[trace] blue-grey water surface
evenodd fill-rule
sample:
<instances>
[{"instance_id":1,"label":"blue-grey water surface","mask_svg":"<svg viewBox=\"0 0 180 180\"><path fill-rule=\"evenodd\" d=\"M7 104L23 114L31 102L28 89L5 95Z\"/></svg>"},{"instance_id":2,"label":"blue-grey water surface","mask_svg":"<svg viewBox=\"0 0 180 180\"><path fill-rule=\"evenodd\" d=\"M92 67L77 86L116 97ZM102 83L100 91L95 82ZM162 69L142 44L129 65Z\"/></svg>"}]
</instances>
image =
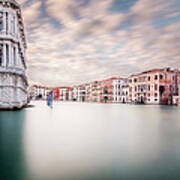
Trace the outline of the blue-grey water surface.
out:
<instances>
[{"instance_id":1,"label":"blue-grey water surface","mask_svg":"<svg viewBox=\"0 0 180 180\"><path fill-rule=\"evenodd\" d=\"M74 103L69 102L65 103L60 102L56 102L53 109L48 108L45 102L33 102L36 106L32 108L25 109L21 111L0 111L0 180L65 180L126 180L157 180L169 180L180 179L180 107L166 106L156 106L112 104Z\"/></svg>"}]
</instances>

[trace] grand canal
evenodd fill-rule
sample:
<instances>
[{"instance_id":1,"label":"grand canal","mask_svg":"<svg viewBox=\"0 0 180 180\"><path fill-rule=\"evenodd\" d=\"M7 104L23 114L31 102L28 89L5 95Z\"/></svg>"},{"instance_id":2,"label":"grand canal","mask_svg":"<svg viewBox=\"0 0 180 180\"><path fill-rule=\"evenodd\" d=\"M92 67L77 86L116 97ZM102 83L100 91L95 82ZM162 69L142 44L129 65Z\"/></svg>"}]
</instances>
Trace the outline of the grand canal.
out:
<instances>
[{"instance_id":1,"label":"grand canal","mask_svg":"<svg viewBox=\"0 0 180 180\"><path fill-rule=\"evenodd\" d=\"M171 106L152 106L134 105L110 104L66 103L56 102L53 109L46 106L45 102L33 102L35 108L28 108L21 111L0 111L0 179L5 180L86 180L109 180L118 179L146 180L151 179L166 180L180 179L180 108Z\"/></svg>"}]
</instances>

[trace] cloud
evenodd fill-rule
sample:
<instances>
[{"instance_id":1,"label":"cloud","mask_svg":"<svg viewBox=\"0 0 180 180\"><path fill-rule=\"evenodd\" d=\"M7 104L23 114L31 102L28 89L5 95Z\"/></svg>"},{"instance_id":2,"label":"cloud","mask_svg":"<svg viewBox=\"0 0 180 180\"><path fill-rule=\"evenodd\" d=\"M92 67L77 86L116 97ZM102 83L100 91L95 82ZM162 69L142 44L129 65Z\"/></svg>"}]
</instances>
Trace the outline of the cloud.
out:
<instances>
[{"instance_id":1,"label":"cloud","mask_svg":"<svg viewBox=\"0 0 180 180\"><path fill-rule=\"evenodd\" d=\"M33 2L29 5L23 8L23 15L25 24L27 28L30 28L34 22L38 20L40 15L40 9L41 3L40 1L37 1Z\"/></svg>"},{"instance_id":2,"label":"cloud","mask_svg":"<svg viewBox=\"0 0 180 180\"><path fill-rule=\"evenodd\" d=\"M110 77L111 76L127 76L138 71L143 71L155 67L166 67L164 66L180 67L179 61L180 55L179 42L179 31L180 25L178 21L178 9L177 0L170 1L166 0L151 1L147 0L138 0L125 11L120 10L113 11L113 0L100 1L92 0L80 0L76 1L72 0L56 0L36 1L27 1L28 5L23 5L23 11L25 23L27 31L28 47L28 76L31 84L40 84L50 86L55 86L74 85Z\"/></svg>"},{"instance_id":3,"label":"cloud","mask_svg":"<svg viewBox=\"0 0 180 180\"><path fill-rule=\"evenodd\" d=\"M28 1L26 0L17 0L17 2L21 5L22 5L26 2Z\"/></svg>"}]
</instances>

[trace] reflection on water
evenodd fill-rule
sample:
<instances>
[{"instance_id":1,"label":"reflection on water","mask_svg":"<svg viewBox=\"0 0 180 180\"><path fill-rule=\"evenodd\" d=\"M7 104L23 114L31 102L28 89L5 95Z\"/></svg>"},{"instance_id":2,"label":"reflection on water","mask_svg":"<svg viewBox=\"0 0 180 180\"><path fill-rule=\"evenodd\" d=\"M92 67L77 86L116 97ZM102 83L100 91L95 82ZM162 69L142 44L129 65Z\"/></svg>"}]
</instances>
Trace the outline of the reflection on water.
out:
<instances>
[{"instance_id":1,"label":"reflection on water","mask_svg":"<svg viewBox=\"0 0 180 180\"><path fill-rule=\"evenodd\" d=\"M75 179L80 180L93 179L133 179L180 179L180 139L180 108L168 106L148 106L109 104L63 103L56 103L53 109L48 108L44 102L35 102L37 107L18 112L0 112L0 143L2 160L3 176L8 175L6 179L41 180L48 180Z\"/></svg>"},{"instance_id":2,"label":"reflection on water","mask_svg":"<svg viewBox=\"0 0 180 180\"><path fill-rule=\"evenodd\" d=\"M22 180L24 179L25 167L24 162L23 137L23 133L25 113L24 111L0 111L0 179L5 180Z\"/></svg>"}]
</instances>

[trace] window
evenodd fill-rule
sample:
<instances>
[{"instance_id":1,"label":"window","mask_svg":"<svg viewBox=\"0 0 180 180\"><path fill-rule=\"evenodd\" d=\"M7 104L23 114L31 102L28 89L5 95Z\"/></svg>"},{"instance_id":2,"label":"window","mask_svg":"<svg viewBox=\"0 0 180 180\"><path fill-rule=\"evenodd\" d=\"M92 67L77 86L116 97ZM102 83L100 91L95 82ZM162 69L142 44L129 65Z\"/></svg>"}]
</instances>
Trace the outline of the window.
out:
<instances>
[{"instance_id":1,"label":"window","mask_svg":"<svg viewBox=\"0 0 180 180\"><path fill-rule=\"evenodd\" d=\"M8 13L6 13L6 33L8 33L8 26L9 28L8 23Z\"/></svg>"},{"instance_id":2,"label":"window","mask_svg":"<svg viewBox=\"0 0 180 180\"><path fill-rule=\"evenodd\" d=\"M3 23L0 18L0 31L4 30L3 29Z\"/></svg>"},{"instance_id":3,"label":"window","mask_svg":"<svg viewBox=\"0 0 180 180\"><path fill-rule=\"evenodd\" d=\"M10 23L11 33L15 33L13 32L14 30L13 26L14 27L13 25L14 23L12 18L11 21L11 25Z\"/></svg>"},{"instance_id":4,"label":"window","mask_svg":"<svg viewBox=\"0 0 180 180\"><path fill-rule=\"evenodd\" d=\"M137 79L135 77L134 82L137 82Z\"/></svg>"},{"instance_id":5,"label":"window","mask_svg":"<svg viewBox=\"0 0 180 180\"><path fill-rule=\"evenodd\" d=\"M173 88L171 84L169 87L170 92L174 91L173 90Z\"/></svg>"},{"instance_id":6,"label":"window","mask_svg":"<svg viewBox=\"0 0 180 180\"><path fill-rule=\"evenodd\" d=\"M158 89L158 85L156 83L155 85L155 91L159 90Z\"/></svg>"},{"instance_id":7,"label":"window","mask_svg":"<svg viewBox=\"0 0 180 180\"><path fill-rule=\"evenodd\" d=\"M158 76L156 74L154 78L156 81L158 78Z\"/></svg>"},{"instance_id":8,"label":"window","mask_svg":"<svg viewBox=\"0 0 180 180\"><path fill-rule=\"evenodd\" d=\"M150 92L150 85L148 85L148 89Z\"/></svg>"},{"instance_id":9,"label":"window","mask_svg":"<svg viewBox=\"0 0 180 180\"><path fill-rule=\"evenodd\" d=\"M6 66L10 65L9 64L9 47L10 46L6 45L6 59L7 63L6 61Z\"/></svg>"},{"instance_id":10,"label":"window","mask_svg":"<svg viewBox=\"0 0 180 180\"><path fill-rule=\"evenodd\" d=\"M143 80L144 83L146 81L146 77L144 75Z\"/></svg>"},{"instance_id":11,"label":"window","mask_svg":"<svg viewBox=\"0 0 180 180\"><path fill-rule=\"evenodd\" d=\"M152 80L151 79L150 75L149 77L148 75L148 81Z\"/></svg>"},{"instance_id":12,"label":"window","mask_svg":"<svg viewBox=\"0 0 180 180\"><path fill-rule=\"evenodd\" d=\"M16 48L14 46L13 50L14 60L14 65L16 65Z\"/></svg>"},{"instance_id":13,"label":"window","mask_svg":"<svg viewBox=\"0 0 180 180\"><path fill-rule=\"evenodd\" d=\"M160 80L163 80L163 75L161 75L159 76Z\"/></svg>"},{"instance_id":14,"label":"window","mask_svg":"<svg viewBox=\"0 0 180 180\"><path fill-rule=\"evenodd\" d=\"M165 88L164 86L160 86L159 88L160 96L162 96L163 92L164 94Z\"/></svg>"},{"instance_id":15,"label":"window","mask_svg":"<svg viewBox=\"0 0 180 180\"><path fill-rule=\"evenodd\" d=\"M3 13L0 13L0 33L3 29Z\"/></svg>"},{"instance_id":16,"label":"window","mask_svg":"<svg viewBox=\"0 0 180 180\"><path fill-rule=\"evenodd\" d=\"M15 33L15 15L13 18L13 33Z\"/></svg>"}]
</instances>

